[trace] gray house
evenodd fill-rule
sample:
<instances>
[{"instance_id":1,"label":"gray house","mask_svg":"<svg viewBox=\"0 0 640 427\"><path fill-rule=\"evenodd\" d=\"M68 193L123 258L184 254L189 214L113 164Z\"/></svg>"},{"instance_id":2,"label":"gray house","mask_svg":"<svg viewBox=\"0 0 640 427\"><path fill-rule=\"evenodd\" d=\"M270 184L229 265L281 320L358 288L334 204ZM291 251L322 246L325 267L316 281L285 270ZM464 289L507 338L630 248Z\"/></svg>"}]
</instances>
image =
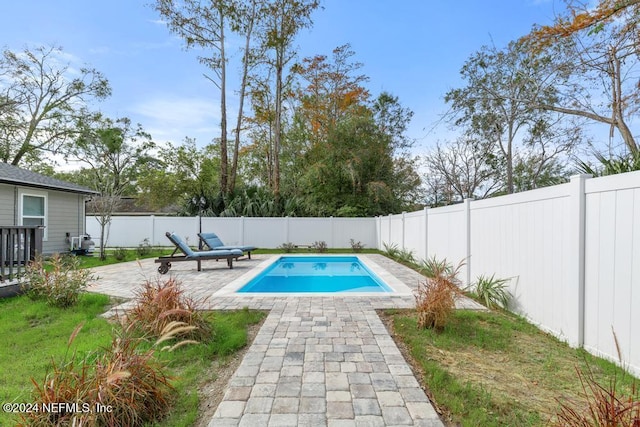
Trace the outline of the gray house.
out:
<instances>
[{"instance_id":1,"label":"gray house","mask_svg":"<svg viewBox=\"0 0 640 427\"><path fill-rule=\"evenodd\" d=\"M29 226L44 226L42 246L42 254L48 254L69 251L71 237L79 236L85 233L85 201L87 197L97 193L90 189L71 183L49 177L0 162L0 230L4 227Z\"/></svg>"}]
</instances>

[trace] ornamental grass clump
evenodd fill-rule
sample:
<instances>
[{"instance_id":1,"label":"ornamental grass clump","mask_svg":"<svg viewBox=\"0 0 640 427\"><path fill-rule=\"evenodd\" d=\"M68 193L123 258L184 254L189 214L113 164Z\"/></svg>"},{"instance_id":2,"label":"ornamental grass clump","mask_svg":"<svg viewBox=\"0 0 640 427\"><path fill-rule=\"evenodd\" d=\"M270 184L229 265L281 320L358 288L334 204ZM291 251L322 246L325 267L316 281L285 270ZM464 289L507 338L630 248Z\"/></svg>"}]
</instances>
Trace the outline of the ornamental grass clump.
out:
<instances>
[{"instance_id":1,"label":"ornamental grass clump","mask_svg":"<svg viewBox=\"0 0 640 427\"><path fill-rule=\"evenodd\" d=\"M464 263L460 263L457 268L447 268L448 264L444 260L443 262L435 264L432 273L432 277L425 277L425 281L419 284L418 288L415 294L416 301L417 321L417 326L422 329L429 328L440 330L444 328L455 308L455 302L456 296L463 293L459 287L460 283L457 274Z\"/></svg>"},{"instance_id":2,"label":"ornamental grass clump","mask_svg":"<svg viewBox=\"0 0 640 427\"><path fill-rule=\"evenodd\" d=\"M621 395L617 385L617 376L614 375L607 386L601 385L596 379L591 367L587 366L586 372L576 367L576 371L582 387L582 402L575 399L557 399L560 406L553 424L554 426L571 427L640 427L640 392L634 380L631 391L628 395ZM619 360L622 366L622 355L615 331L613 335Z\"/></svg>"},{"instance_id":3,"label":"ornamental grass clump","mask_svg":"<svg viewBox=\"0 0 640 427\"><path fill-rule=\"evenodd\" d=\"M169 382L169 378L164 372L164 366L154 357L154 348L140 349L141 338L135 337L130 326L124 326L114 337L110 348L80 358L74 350L69 358L69 351L61 363L52 362L52 370L41 384L32 378L35 388L32 398L40 410L21 414L21 425L26 426L126 426L142 426L159 420L168 412L174 397L174 390ZM82 323L73 332L68 342L68 350L81 328Z\"/></svg>"},{"instance_id":4,"label":"ornamental grass clump","mask_svg":"<svg viewBox=\"0 0 640 427\"><path fill-rule=\"evenodd\" d=\"M63 256L55 253L48 262L50 268L46 268L46 264L42 257L38 257L29 264L22 279L22 285L31 299L45 299L49 305L62 308L66 308L76 304L81 293L88 285L90 280L94 278L90 271L86 269L80 269L80 260L74 256Z\"/></svg>"},{"instance_id":5,"label":"ornamental grass clump","mask_svg":"<svg viewBox=\"0 0 640 427\"><path fill-rule=\"evenodd\" d=\"M198 300L186 295L177 279L172 277L163 280L158 279L154 282L147 280L140 289L135 292L135 306L127 313L126 322L133 324L135 328L144 334L157 338L164 336L168 331L173 330L173 334L182 339L193 341L205 341L211 338L213 333L210 323L206 320L202 312L197 309L202 308L206 300Z\"/></svg>"}]
</instances>

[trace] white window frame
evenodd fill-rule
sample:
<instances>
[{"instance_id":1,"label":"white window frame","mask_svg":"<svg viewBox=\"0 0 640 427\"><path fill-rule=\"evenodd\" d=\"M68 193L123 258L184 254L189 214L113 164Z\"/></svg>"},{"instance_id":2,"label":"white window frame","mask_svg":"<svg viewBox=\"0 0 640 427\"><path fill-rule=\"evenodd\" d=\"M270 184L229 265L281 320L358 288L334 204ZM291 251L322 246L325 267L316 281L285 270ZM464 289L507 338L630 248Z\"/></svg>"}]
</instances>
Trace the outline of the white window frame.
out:
<instances>
[{"instance_id":1,"label":"white window frame","mask_svg":"<svg viewBox=\"0 0 640 427\"><path fill-rule=\"evenodd\" d=\"M18 200L18 211L19 225L23 226L25 217L23 214L24 197L26 196L44 198L44 210L43 223L44 227L43 234L43 241L48 241L48 193L45 191L41 191L29 189L27 190L20 190ZM28 218L39 218L41 217L30 216L26 216Z\"/></svg>"}]
</instances>

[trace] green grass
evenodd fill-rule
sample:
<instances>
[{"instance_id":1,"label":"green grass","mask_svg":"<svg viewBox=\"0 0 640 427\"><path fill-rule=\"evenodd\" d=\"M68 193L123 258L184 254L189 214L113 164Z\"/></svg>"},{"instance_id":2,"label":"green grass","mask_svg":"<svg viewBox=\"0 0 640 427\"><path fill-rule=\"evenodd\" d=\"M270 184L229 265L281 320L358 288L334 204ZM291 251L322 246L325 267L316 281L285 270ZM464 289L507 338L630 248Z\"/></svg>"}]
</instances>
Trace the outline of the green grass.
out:
<instances>
[{"instance_id":1,"label":"green grass","mask_svg":"<svg viewBox=\"0 0 640 427\"><path fill-rule=\"evenodd\" d=\"M326 251L325 254L352 254L356 253L350 248L331 248ZM252 254L286 254L282 249L258 249L252 252ZM289 253L319 253L311 248L299 247L299 248L294 249ZM376 249L364 248L358 253L363 253L368 254L375 253L377 254L382 252Z\"/></svg>"},{"instance_id":2,"label":"green grass","mask_svg":"<svg viewBox=\"0 0 640 427\"><path fill-rule=\"evenodd\" d=\"M244 347L247 343L247 329L250 325L259 323L265 314L261 312L246 309L241 311L223 312L212 312L208 314L214 330L214 338L210 343L187 346L171 353L163 352L158 353L160 360L166 362L176 380L171 383L175 386L180 397L170 412L169 416L159 425L163 427L182 427L191 426L197 419L199 402L197 394L198 385L215 380L217 375L215 369L211 369L212 361L217 360L217 363L224 363L227 358Z\"/></svg>"},{"instance_id":3,"label":"green grass","mask_svg":"<svg viewBox=\"0 0 640 427\"><path fill-rule=\"evenodd\" d=\"M162 255L167 255L171 253L172 249L166 248L153 248L150 253L140 257L135 249L127 249L125 252L125 258L120 260L115 257L113 250L107 250L105 255L107 255L105 260L100 260L98 252L91 256L79 256L80 264L80 268L90 268L114 264L122 262L135 261L136 259L155 258Z\"/></svg>"},{"instance_id":4,"label":"green grass","mask_svg":"<svg viewBox=\"0 0 640 427\"><path fill-rule=\"evenodd\" d=\"M150 253L144 256L139 256L135 249L127 249L125 259L121 260L116 259L114 255L114 250L106 250L107 257L104 261L100 260L98 254L91 256L79 256L81 268L90 268L114 264L122 262L135 261L136 259L155 258L164 255L170 254L173 250L172 248L153 248ZM251 254L280 254L285 253L280 249L257 249ZM355 252L350 248L342 248L338 249L330 249L325 253L343 254ZM307 248L297 248L290 253L315 253L314 250ZM359 253L381 253L377 250L364 248Z\"/></svg>"},{"instance_id":5,"label":"green grass","mask_svg":"<svg viewBox=\"0 0 640 427\"><path fill-rule=\"evenodd\" d=\"M61 309L48 306L45 301L33 301L25 296L4 299L0 299L0 335L3 341L0 347L0 402L30 403L33 386L31 382L32 377L41 382L50 368L52 359L58 362L64 359L70 334L78 324L85 322L83 329L76 339L73 346L81 357L111 343L111 325L97 316L104 312L109 300L108 296L95 294L83 294L74 309ZM8 415L0 411L0 425L8 425Z\"/></svg>"},{"instance_id":6,"label":"green grass","mask_svg":"<svg viewBox=\"0 0 640 427\"><path fill-rule=\"evenodd\" d=\"M391 317L396 340L404 343L413 359L423 372L423 379L437 404L445 410L451 420L463 426L546 426L559 407L556 399L565 397L578 398L582 393L581 385L576 373L576 367L585 370L589 365L601 385L607 386L615 374L620 392L630 395L634 379L612 363L592 356L582 350L573 349L515 315L500 311L486 312L459 310L440 334L430 329L418 329L415 312L391 310L385 313Z\"/></svg>"},{"instance_id":7,"label":"green grass","mask_svg":"<svg viewBox=\"0 0 640 427\"><path fill-rule=\"evenodd\" d=\"M72 332L79 323L86 322L71 345L71 351L76 350L78 357L83 357L110 345L113 326L98 315L106 311L110 298L101 294L82 294L78 306L66 309L51 308L43 302L33 301L24 296L0 299L0 333L4 340L0 347L0 402L30 403L33 389L32 378L41 384L50 368L52 360L58 363L64 360L67 353L67 343ZM247 344L247 326L261 321L265 313L248 310L241 310L236 312L212 312L207 314L215 332L213 340L207 343L182 347L173 352L156 352L157 357L167 365L169 374L173 379L172 384L177 390L177 400L174 407L169 411L170 416L158 426L191 426L197 417L199 400L197 392L200 385L216 378L215 364L220 363ZM0 425L12 425L18 420L11 415L0 411Z\"/></svg>"}]
</instances>

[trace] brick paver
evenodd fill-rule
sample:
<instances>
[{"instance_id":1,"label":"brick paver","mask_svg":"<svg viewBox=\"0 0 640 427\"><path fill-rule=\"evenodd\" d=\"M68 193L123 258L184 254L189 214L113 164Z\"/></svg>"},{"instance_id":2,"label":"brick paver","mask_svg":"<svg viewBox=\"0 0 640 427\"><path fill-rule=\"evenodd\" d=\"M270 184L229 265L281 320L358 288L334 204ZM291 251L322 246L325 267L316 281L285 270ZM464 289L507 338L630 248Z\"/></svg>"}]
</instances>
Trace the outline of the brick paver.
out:
<instances>
[{"instance_id":1,"label":"brick paver","mask_svg":"<svg viewBox=\"0 0 640 427\"><path fill-rule=\"evenodd\" d=\"M182 283L186 291L195 298L206 299L203 309L237 309L246 307L271 311L230 381L223 399L208 426L336 426L442 426L440 419L375 311L380 308L408 308L414 306L414 298L408 295L364 297L335 295L318 297L281 296L247 297L229 296L214 298L214 294L228 283L246 273L268 257L255 254L252 259L235 262L233 270L226 268L226 263L203 262L203 271L197 272L194 263L175 263L170 273ZM94 269L99 279L89 290L130 299L137 285L144 281L158 279L153 260L145 260L139 263L120 264ZM414 290L422 278L419 274L383 256L365 255ZM467 308L482 308L469 300L459 300L457 306ZM118 309L126 309L126 303Z\"/></svg>"}]
</instances>

